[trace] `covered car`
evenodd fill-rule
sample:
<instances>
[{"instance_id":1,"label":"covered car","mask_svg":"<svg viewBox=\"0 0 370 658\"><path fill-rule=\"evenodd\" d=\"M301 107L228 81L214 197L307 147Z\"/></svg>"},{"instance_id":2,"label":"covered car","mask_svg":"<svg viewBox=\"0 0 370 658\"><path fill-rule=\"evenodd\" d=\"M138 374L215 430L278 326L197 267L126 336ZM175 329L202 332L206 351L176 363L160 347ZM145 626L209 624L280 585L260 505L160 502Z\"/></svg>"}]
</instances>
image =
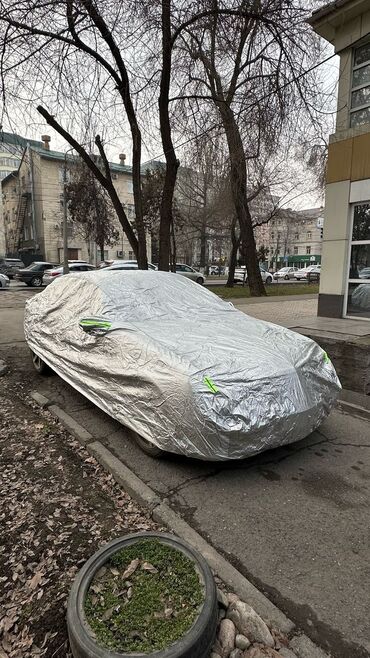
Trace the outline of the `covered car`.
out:
<instances>
[{"instance_id":1,"label":"covered car","mask_svg":"<svg viewBox=\"0 0 370 658\"><path fill-rule=\"evenodd\" d=\"M64 379L108 414L130 428L151 445L162 450L208 460L240 459L274 447L294 442L306 436L322 422L335 402L340 386L335 370L326 353L310 339L279 326L249 317L211 292L183 276L165 272L135 271L112 272L101 270L61 277L40 294L28 300L25 315L25 334L30 350Z\"/></svg>"}]
</instances>

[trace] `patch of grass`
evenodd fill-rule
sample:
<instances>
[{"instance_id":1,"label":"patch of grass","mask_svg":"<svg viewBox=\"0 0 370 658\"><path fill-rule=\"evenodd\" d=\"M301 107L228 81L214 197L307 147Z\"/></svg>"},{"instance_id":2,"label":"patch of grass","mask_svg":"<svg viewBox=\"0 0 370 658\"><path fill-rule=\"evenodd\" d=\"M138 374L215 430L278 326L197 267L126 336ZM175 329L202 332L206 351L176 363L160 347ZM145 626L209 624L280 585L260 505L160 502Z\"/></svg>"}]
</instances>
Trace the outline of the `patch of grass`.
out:
<instances>
[{"instance_id":1,"label":"patch of grass","mask_svg":"<svg viewBox=\"0 0 370 658\"><path fill-rule=\"evenodd\" d=\"M280 283L276 284L272 284L265 286L266 291L268 296L311 294L316 294L319 290L319 285L315 283L309 284L287 284ZM243 287L242 285L234 285L233 289L225 286L213 286L208 289L224 299L239 298L247 298L251 297L250 290L248 286Z\"/></svg>"},{"instance_id":2,"label":"patch of grass","mask_svg":"<svg viewBox=\"0 0 370 658\"><path fill-rule=\"evenodd\" d=\"M87 619L99 643L105 647L123 652L140 652L147 653L164 649L183 636L194 623L204 600L204 590L193 562L181 552L152 539L144 539L116 553L96 575L90 586L85 603L85 611Z\"/></svg>"}]
</instances>

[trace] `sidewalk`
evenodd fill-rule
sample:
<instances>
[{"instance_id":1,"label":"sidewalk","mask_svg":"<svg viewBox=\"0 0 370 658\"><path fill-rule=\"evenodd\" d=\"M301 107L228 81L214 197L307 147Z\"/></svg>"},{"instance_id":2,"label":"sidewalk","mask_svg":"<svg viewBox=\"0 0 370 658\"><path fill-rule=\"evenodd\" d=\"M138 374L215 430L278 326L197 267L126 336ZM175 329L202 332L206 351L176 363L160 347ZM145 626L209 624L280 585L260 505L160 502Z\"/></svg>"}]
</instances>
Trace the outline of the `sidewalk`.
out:
<instances>
[{"instance_id":1,"label":"sidewalk","mask_svg":"<svg viewBox=\"0 0 370 658\"><path fill-rule=\"evenodd\" d=\"M370 394L370 322L363 320L317 317L317 295L307 296L281 297L238 299L233 300L235 307L247 314L260 319L284 326L312 338L328 353L335 366L344 388L366 396Z\"/></svg>"}]
</instances>

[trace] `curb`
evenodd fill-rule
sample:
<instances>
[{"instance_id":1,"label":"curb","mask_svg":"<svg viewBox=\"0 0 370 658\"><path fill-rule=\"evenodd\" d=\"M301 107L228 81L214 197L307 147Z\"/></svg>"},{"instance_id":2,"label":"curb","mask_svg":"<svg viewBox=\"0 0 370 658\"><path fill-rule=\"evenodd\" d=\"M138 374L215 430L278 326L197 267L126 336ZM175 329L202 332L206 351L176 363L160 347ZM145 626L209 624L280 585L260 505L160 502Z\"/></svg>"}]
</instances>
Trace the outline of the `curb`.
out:
<instances>
[{"instance_id":1,"label":"curb","mask_svg":"<svg viewBox=\"0 0 370 658\"><path fill-rule=\"evenodd\" d=\"M370 420L370 410L367 409L359 405L346 401L338 399L337 406L338 410L353 416L357 416L366 420Z\"/></svg>"},{"instance_id":2,"label":"curb","mask_svg":"<svg viewBox=\"0 0 370 658\"><path fill-rule=\"evenodd\" d=\"M8 367L5 361L1 360L0 361L0 377L4 375L8 372Z\"/></svg>"},{"instance_id":3,"label":"curb","mask_svg":"<svg viewBox=\"0 0 370 658\"><path fill-rule=\"evenodd\" d=\"M99 441L94 439L90 433L63 410L42 395L31 393L32 399L57 417L64 426L113 477L117 483L121 485L130 496L150 511L153 519L164 525L199 551L205 558L214 572L228 586L243 600L247 601L255 609L258 614L272 625L291 636L290 645L298 658L330 658L330 655L326 653L305 635L298 632L294 623L219 553L197 532L178 515L171 507L161 500L157 494Z\"/></svg>"}]
</instances>

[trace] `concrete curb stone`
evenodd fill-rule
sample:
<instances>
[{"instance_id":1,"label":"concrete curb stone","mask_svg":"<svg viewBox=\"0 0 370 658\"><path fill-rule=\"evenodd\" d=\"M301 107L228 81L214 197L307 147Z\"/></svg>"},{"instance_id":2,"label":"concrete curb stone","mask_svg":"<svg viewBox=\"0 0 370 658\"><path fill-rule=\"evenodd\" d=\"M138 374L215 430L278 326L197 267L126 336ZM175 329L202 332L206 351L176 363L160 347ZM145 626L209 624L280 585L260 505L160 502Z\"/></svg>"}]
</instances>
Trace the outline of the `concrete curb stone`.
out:
<instances>
[{"instance_id":1,"label":"concrete curb stone","mask_svg":"<svg viewBox=\"0 0 370 658\"><path fill-rule=\"evenodd\" d=\"M4 375L8 372L8 367L5 361L0 359L0 377Z\"/></svg>"},{"instance_id":2,"label":"concrete curb stone","mask_svg":"<svg viewBox=\"0 0 370 658\"><path fill-rule=\"evenodd\" d=\"M58 406L53 404L48 407L49 411L61 421L64 426L68 429L73 436L84 445L93 441L94 437L83 427L77 422L68 414Z\"/></svg>"},{"instance_id":3,"label":"concrete curb stone","mask_svg":"<svg viewBox=\"0 0 370 658\"><path fill-rule=\"evenodd\" d=\"M125 491L144 506L152 510L161 504L160 498L142 481L104 446L98 440L85 445L88 452L97 459L97 460L106 470L110 472L117 483L124 487Z\"/></svg>"},{"instance_id":4,"label":"concrete curb stone","mask_svg":"<svg viewBox=\"0 0 370 658\"><path fill-rule=\"evenodd\" d=\"M52 405L51 401L48 398L36 391L32 391L29 396L42 408L46 408Z\"/></svg>"}]
</instances>

